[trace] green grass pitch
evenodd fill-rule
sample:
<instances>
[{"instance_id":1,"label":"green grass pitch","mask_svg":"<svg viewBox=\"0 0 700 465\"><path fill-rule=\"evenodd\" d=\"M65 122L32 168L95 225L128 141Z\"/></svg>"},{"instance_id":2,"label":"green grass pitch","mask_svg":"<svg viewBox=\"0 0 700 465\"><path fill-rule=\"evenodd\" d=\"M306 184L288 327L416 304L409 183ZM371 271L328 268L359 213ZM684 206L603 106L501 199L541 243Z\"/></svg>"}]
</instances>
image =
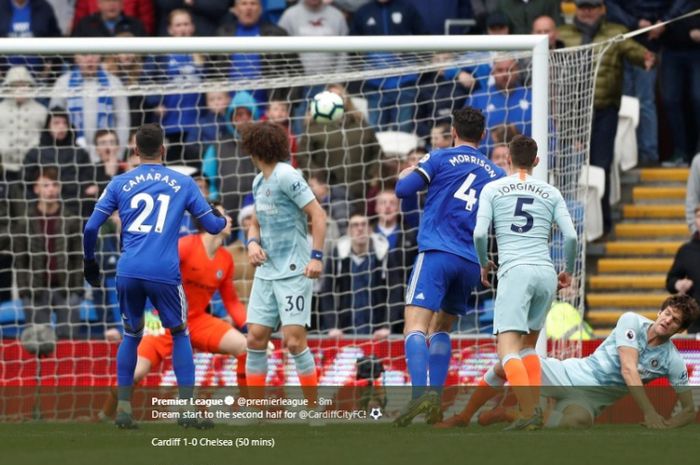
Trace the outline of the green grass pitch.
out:
<instances>
[{"instance_id":1,"label":"green grass pitch","mask_svg":"<svg viewBox=\"0 0 700 465\"><path fill-rule=\"evenodd\" d=\"M27 422L0 424L0 463L7 465L142 465L216 465L233 464L252 465L275 464L283 465L400 464L507 464L666 465L699 464L700 425L695 424L679 430L651 431L635 425L599 426L583 431L551 430L528 432L503 433L500 426L436 430L421 424L398 430L387 423L337 424L318 426L276 424L243 426L218 425L215 429L206 431L185 430L175 425L160 423L145 423L136 431L120 431L110 424L60 423ZM183 445L184 438L189 440L202 438L248 442L247 447ZM151 444L154 439L182 438L179 446L156 447ZM269 447L270 439L274 439L274 447Z\"/></svg>"}]
</instances>

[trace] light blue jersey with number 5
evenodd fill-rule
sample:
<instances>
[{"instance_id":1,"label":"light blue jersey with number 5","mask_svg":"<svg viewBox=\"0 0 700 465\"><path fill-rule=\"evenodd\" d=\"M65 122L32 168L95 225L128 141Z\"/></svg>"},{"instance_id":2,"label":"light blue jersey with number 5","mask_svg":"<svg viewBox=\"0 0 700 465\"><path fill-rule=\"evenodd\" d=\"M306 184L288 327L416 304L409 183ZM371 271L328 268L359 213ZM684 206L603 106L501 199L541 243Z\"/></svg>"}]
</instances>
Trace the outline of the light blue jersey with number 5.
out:
<instances>
[{"instance_id":1,"label":"light blue jersey with number 5","mask_svg":"<svg viewBox=\"0 0 700 465\"><path fill-rule=\"evenodd\" d=\"M110 182L94 208L110 216L117 209L122 223L121 242L122 253L117 266L117 276L143 279L169 284L180 284L181 280L178 251L177 247L180 227L185 210L189 211L194 218L200 218L212 210L192 178L158 164L143 164L133 170L113 178Z\"/></svg>"},{"instance_id":2,"label":"light blue jersey with number 5","mask_svg":"<svg viewBox=\"0 0 700 465\"><path fill-rule=\"evenodd\" d=\"M479 202L477 228L477 239L482 238L493 220L498 248L498 277L516 265L547 265L553 267L549 247L552 225L556 222L567 242L567 271L572 272L576 249L576 233L565 202L560 192L554 187L529 175L514 174L489 184L482 190ZM485 263L486 245L477 243L481 264Z\"/></svg>"},{"instance_id":3,"label":"light blue jersey with number 5","mask_svg":"<svg viewBox=\"0 0 700 465\"><path fill-rule=\"evenodd\" d=\"M485 185L504 176L504 171L486 158L478 149L468 146L459 146L453 148L436 150L425 156L419 163L416 170L428 184L428 188L417 240L420 252L434 250L452 253L478 264L473 241L473 232L475 227L479 196Z\"/></svg>"}]
</instances>

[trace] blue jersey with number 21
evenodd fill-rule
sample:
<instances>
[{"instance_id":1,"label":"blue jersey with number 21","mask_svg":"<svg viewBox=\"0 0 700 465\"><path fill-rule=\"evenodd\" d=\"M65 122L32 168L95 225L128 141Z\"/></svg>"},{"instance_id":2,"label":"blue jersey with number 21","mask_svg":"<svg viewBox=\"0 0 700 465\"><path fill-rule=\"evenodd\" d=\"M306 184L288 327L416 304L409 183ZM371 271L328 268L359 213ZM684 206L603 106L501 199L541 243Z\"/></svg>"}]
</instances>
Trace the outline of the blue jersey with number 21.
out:
<instances>
[{"instance_id":1,"label":"blue jersey with number 21","mask_svg":"<svg viewBox=\"0 0 700 465\"><path fill-rule=\"evenodd\" d=\"M451 253L460 256L473 262L478 263L473 241L473 234L476 222L479 196L483 187L488 183L504 176L505 172L485 157L478 149L466 145L452 148L435 150L423 157L416 168L417 172L421 174L429 185L419 229L418 240L419 251L437 250Z\"/></svg>"},{"instance_id":2,"label":"blue jersey with number 21","mask_svg":"<svg viewBox=\"0 0 700 465\"><path fill-rule=\"evenodd\" d=\"M121 220L121 243L122 253L117 266L117 276L137 278L169 284L181 284L178 250L178 237L185 210L189 211L194 218L200 218L212 210L192 178L158 164L143 164L127 173L113 177L94 208L110 216L117 209Z\"/></svg>"}]
</instances>

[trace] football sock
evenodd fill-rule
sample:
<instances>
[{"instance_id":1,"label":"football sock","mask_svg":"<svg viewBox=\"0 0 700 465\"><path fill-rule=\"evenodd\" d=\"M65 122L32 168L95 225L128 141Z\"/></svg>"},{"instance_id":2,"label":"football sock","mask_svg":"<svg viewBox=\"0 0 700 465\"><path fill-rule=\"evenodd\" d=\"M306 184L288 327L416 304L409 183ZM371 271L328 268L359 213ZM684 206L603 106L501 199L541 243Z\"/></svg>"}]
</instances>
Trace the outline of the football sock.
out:
<instances>
[{"instance_id":1,"label":"football sock","mask_svg":"<svg viewBox=\"0 0 700 465\"><path fill-rule=\"evenodd\" d=\"M511 353L504 356L502 362L503 367L508 381L512 387L514 393L518 400L521 412L524 417L531 417L534 413L534 403L533 398L529 389L529 380L527 372L523 363L519 355Z\"/></svg>"},{"instance_id":2,"label":"football sock","mask_svg":"<svg viewBox=\"0 0 700 465\"><path fill-rule=\"evenodd\" d=\"M309 402L309 407L314 407L317 399L317 388L318 382L315 364L313 356L309 348L307 346L301 353L291 356L293 357L304 396Z\"/></svg>"},{"instance_id":3,"label":"football sock","mask_svg":"<svg viewBox=\"0 0 700 465\"><path fill-rule=\"evenodd\" d=\"M542 383L542 376L541 365L539 356L534 349L529 348L521 351L520 354L522 362L527 372L530 385L530 391L535 403L539 403L540 393L540 387Z\"/></svg>"},{"instance_id":4,"label":"football sock","mask_svg":"<svg viewBox=\"0 0 700 465\"><path fill-rule=\"evenodd\" d=\"M267 372L268 368L267 351L263 349L261 350L247 348L246 367L246 375L247 385L250 387L264 387L266 382Z\"/></svg>"},{"instance_id":5,"label":"football sock","mask_svg":"<svg viewBox=\"0 0 700 465\"><path fill-rule=\"evenodd\" d=\"M435 332L429 338L429 347L428 370L430 387L440 389L444 386L449 369L451 357L451 346L449 333L443 332Z\"/></svg>"},{"instance_id":6,"label":"football sock","mask_svg":"<svg viewBox=\"0 0 700 465\"><path fill-rule=\"evenodd\" d=\"M469 422L473 415L489 400L498 394L506 380L497 375L493 367L491 367L479 382L474 392L465 407L459 415L465 422Z\"/></svg>"},{"instance_id":7,"label":"football sock","mask_svg":"<svg viewBox=\"0 0 700 465\"><path fill-rule=\"evenodd\" d=\"M247 392L246 388L247 386L246 369L246 365L247 353L245 352L236 357L237 362L236 369L237 387L238 385L240 395L247 398Z\"/></svg>"},{"instance_id":8,"label":"football sock","mask_svg":"<svg viewBox=\"0 0 700 465\"><path fill-rule=\"evenodd\" d=\"M405 337L405 352L407 368L411 378L412 388L412 396L414 399L422 395L427 384L427 377L429 353L425 333L418 331L412 331Z\"/></svg>"},{"instance_id":9,"label":"football sock","mask_svg":"<svg viewBox=\"0 0 700 465\"><path fill-rule=\"evenodd\" d=\"M188 331L180 331L172 335L173 344L172 359L173 367L177 381L180 399L189 399L193 398L195 381L195 369L192 350L191 343Z\"/></svg>"},{"instance_id":10,"label":"football sock","mask_svg":"<svg viewBox=\"0 0 700 465\"><path fill-rule=\"evenodd\" d=\"M117 354L117 382L118 386L117 397L119 402L118 409L124 410L125 403L130 403L132 390L134 379L134 373L137 362L137 349L142 337L142 332L131 334L125 332L124 337L119 346Z\"/></svg>"}]
</instances>

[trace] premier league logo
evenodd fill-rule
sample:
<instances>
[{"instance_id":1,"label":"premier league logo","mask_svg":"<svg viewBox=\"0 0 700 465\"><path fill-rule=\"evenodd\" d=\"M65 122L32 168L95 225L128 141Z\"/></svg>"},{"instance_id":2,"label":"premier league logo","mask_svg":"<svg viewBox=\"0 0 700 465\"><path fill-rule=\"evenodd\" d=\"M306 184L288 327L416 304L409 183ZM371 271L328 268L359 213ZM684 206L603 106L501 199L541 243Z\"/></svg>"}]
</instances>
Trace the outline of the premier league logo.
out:
<instances>
[{"instance_id":1,"label":"premier league logo","mask_svg":"<svg viewBox=\"0 0 700 465\"><path fill-rule=\"evenodd\" d=\"M217 280L221 280L223 277L223 271L221 270L217 270L216 272L216 276Z\"/></svg>"},{"instance_id":2,"label":"premier league logo","mask_svg":"<svg viewBox=\"0 0 700 465\"><path fill-rule=\"evenodd\" d=\"M636 338L636 334L634 330L630 329L626 331L625 335L626 339L630 341L634 341Z\"/></svg>"},{"instance_id":3,"label":"premier league logo","mask_svg":"<svg viewBox=\"0 0 700 465\"><path fill-rule=\"evenodd\" d=\"M658 360L656 359L652 359L650 363L653 368L657 368L659 364Z\"/></svg>"}]
</instances>

